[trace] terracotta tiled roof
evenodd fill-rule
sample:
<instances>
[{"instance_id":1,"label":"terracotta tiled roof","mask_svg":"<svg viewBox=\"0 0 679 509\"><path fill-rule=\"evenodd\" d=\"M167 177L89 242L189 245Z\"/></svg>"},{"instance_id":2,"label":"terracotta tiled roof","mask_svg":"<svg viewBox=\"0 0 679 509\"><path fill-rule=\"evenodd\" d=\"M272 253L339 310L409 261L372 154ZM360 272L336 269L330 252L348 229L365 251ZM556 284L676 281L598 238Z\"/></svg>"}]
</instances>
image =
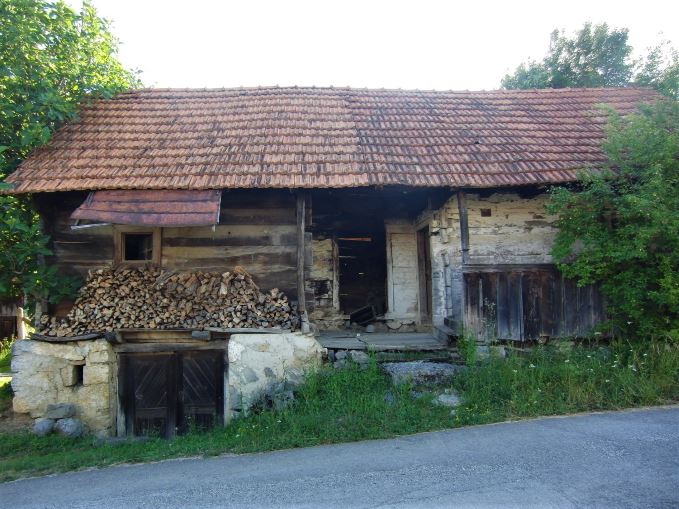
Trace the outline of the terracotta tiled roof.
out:
<instances>
[{"instance_id":1,"label":"terracotta tiled roof","mask_svg":"<svg viewBox=\"0 0 679 509\"><path fill-rule=\"evenodd\" d=\"M47 147L35 151L7 181L15 184L15 193L96 189L206 189L247 187L280 188L348 187L372 185L449 186L488 187L573 181L579 168L600 165L605 159L600 147L605 117L595 106L607 102L624 114L633 111L638 103L655 99L657 94L647 89L578 89L466 92L456 92L277 87L267 88L211 90L149 89L129 92L83 109L80 120L61 129Z\"/></svg>"}]
</instances>

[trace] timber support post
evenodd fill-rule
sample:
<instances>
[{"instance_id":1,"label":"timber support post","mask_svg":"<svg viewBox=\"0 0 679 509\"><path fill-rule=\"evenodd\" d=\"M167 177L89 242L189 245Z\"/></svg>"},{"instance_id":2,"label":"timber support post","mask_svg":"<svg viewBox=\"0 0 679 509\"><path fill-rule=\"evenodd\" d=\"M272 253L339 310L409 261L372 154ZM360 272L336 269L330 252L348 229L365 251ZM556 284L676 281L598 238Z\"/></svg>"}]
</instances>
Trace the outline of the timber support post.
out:
<instances>
[{"instance_id":1,"label":"timber support post","mask_svg":"<svg viewBox=\"0 0 679 509\"><path fill-rule=\"evenodd\" d=\"M459 214L460 232L462 259L462 264L465 265L469 264L469 237L468 216L465 193L463 190L457 190L457 201Z\"/></svg>"},{"instance_id":2,"label":"timber support post","mask_svg":"<svg viewBox=\"0 0 679 509\"><path fill-rule=\"evenodd\" d=\"M309 332L309 327L305 295L305 279L304 275L305 267L305 231L306 209L306 193L298 190L296 198L297 245L297 282L298 304L298 310L300 315L302 332Z\"/></svg>"}]
</instances>

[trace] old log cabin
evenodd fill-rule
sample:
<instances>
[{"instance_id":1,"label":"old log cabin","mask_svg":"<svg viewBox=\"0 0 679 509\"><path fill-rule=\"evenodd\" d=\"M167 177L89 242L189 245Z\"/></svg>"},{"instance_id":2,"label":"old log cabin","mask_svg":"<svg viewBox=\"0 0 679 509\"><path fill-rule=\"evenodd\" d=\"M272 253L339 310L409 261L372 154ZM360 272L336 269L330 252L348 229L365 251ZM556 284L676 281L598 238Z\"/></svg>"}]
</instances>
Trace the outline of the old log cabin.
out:
<instances>
[{"instance_id":1,"label":"old log cabin","mask_svg":"<svg viewBox=\"0 0 679 509\"><path fill-rule=\"evenodd\" d=\"M90 429L102 434L142 434L154 429L169 437L195 423L207 425L230 420L267 395L285 393L307 367L319 361L324 347L380 343L387 348L408 332L409 347L439 345L465 328L484 340L521 341L587 334L604 315L604 306L595 288L580 288L557 273L550 253L555 229L545 210L547 186L575 181L579 170L605 165L602 144L606 114L596 106L606 103L625 115L657 96L645 88L466 92L436 92L275 87L215 90L136 90L84 107L78 120L59 130L47 146L36 151L7 179L16 194L31 193L55 254L48 260L66 274L95 274L88 283L93 294L79 313L107 317L116 330L115 340L94 335L19 341L14 345L14 409L36 418L53 416L54 404L71 404L58 415L76 414ZM143 278L122 288L137 300L119 306L103 266ZM278 329L250 304L220 310L219 298L229 298L233 276L237 291L272 311ZM180 305L166 295L149 319L149 286L181 293ZM198 307L202 317L219 323L228 314L230 325L208 329L190 317ZM73 303L64 302L48 310L53 317L66 315ZM136 319L131 330L116 316L124 313ZM302 332L295 319L288 317L297 305L302 317ZM149 265L154 269L141 277L131 266ZM140 320L154 330L138 329ZM249 318L241 323L241 308Z\"/></svg>"},{"instance_id":2,"label":"old log cabin","mask_svg":"<svg viewBox=\"0 0 679 509\"><path fill-rule=\"evenodd\" d=\"M342 329L347 321L384 324L392 331L429 328L451 332L462 326L503 339L519 340L587 333L602 313L602 304L593 288L578 288L555 272L550 252L554 229L544 209L547 185L575 181L579 169L599 167L606 161L601 149L605 113L596 107L607 103L623 114L634 111L639 103L656 98L650 90L629 88L467 92L441 92L276 87L214 90L135 90L84 108L79 119L58 131L49 145L34 152L9 179L15 193L31 193L53 243L53 259L63 272L84 275L93 268L142 260L175 270L227 271L238 265L246 268L262 288L281 288L320 329Z\"/></svg>"}]
</instances>

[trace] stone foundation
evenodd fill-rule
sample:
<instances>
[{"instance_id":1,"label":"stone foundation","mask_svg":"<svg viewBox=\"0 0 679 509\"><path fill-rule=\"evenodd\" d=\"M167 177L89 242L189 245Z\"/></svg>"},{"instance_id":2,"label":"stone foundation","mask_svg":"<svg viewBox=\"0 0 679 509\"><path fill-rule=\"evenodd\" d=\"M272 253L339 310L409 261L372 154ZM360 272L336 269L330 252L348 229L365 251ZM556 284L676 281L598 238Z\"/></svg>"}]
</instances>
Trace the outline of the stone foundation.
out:
<instances>
[{"instance_id":1,"label":"stone foundation","mask_svg":"<svg viewBox=\"0 0 679 509\"><path fill-rule=\"evenodd\" d=\"M108 341L101 340L60 343L51 343L34 340L19 340L14 343L12 361L14 400L14 412L28 414L35 419L44 418L49 404L70 403L76 406L76 417L86 425L87 431L102 436L115 434L118 409L118 358ZM311 336L297 332L275 334L249 333L231 335L228 347L228 360L225 379L225 423L246 412L265 397L289 390L303 381L305 372L320 365L324 348Z\"/></svg>"},{"instance_id":2,"label":"stone foundation","mask_svg":"<svg viewBox=\"0 0 679 509\"><path fill-rule=\"evenodd\" d=\"M238 334L231 336L228 348L229 365L228 370L228 390L226 396L226 422L239 416L265 397L291 389L302 382L307 371L321 365L323 348L312 336L299 333L285 333L283 334Z\"/></svg>"},{"instance_id":3,"label":"stone foundation","mask_svg":"<svg viewBox=\"0 0 679 509\"><path fill-rule=\"evenodd\" d=\"M14 412L28 414L33 418L44 417L48 404L71 403L76 406L76 417L84 422L89 431L102 435L111 435L114 429L117 400L117 357L106 340L85 341L66 343L50 343L33 340L19 340L13 344L12 370L14 374L12 380L12 387L15 394L13 402Z\"/></svg>"}]
</instances>

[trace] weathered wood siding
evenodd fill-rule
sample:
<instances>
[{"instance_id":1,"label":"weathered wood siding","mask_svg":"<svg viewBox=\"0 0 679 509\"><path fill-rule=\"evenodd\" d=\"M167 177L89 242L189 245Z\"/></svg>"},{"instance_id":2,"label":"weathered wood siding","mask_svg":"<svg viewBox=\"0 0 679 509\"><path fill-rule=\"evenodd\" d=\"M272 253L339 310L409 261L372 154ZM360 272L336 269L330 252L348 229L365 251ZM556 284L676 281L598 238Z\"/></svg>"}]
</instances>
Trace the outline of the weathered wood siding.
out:
<instances>
[{"instance_id":1,"label":"weathered wood siding","mask_svg":"<svg viewBox=\"0 0 679 509\"><path fill-rule=\"evenodd\" d=\"M114 255L114 244L113 227L107 226L72 230L70 225L74 222L69 218L71 214L85 199L88 193L53 193L37 197L36 204L41 214L46 233L51 237L51 245L54 255L45 261L58 265L60 273L86 278L89 270L103 267L113 263Z\"/></svg>"},{"instance_id":2,"label":"weathered wood siding","mask_svg":"<svg viewBox=\"0 0 679 509\"><path fill-rule=\"evenodd\" d=\"M223 194L219 225L214 227L164 228L162 232L162 267L178 270L225 271L231 270L236 266L242 266L251 273L256 283L263 289L279 288L292 298L296 298L296 234L295 195L286 191L229 191Z\"/></svg>"},{"instance_id":3,"label":"weathered wood siding","mask_svg":"<svg viewBox=\"0 0 679 509\"><path fill-rule=\"evenodd\" d=\"M553 224L555 218L548 216L545 211L547 197L545 193L520 194L516 192L466 193L469 230L469 263L473 265L521 264L525 265L552 263L550 252L556 230ZM431 238L433 319L435 324L441 324L447 317L462 325L464 306L464 288L460 231L457 197L453 196L445 205L427 216L432 234Z\"/></svg>"},{"instance_id":4,"label":"weathered wood siding","mask_svg":"<svg viewBox=\"0 0 679 509\"><path fill-rule=\"evenodd\" d=\"M163 267L176 270L228 271L238 265L246 267L262 290L278 287L293 299L297 299L296 278L296 239L295 196L288 191L238 190L223 193L219 225L212 227L162 228L161 261ZM114 259L114 229L110 226L71 230L70 214L86 199L86 193L55 193L38 197L38 207L44 219L46 232L51 236L54 255L47 261L58 265L63 273L86 277L88 270L110 265ZM307 267L311 265L311 245L305 255Z\"/></svg>"},{"instance_id":5,"label":"weathered wood siding","mask_svg":"<svg viewBox=\"0 0 679 509\"><path fill-rule=\"evenodd\" d=\"M589 334L597 323L601 322L605 317L604 303L598 290L592 285L579 288L574 281L565 278L552 266L540 267L472 267L465 269L464 278L465 326L480 338L487 340L495 339L520 341L537 339L542 336L555 337L583 336Z\"/></svg>"},{"instance_id":6,"label":"weathered wood siding","mask_svg":"<svg viewBox=\"0 0 679 509\"><path fill-rule=\"evenodd\" d=\"M535 339L541 335L556 336L583 335L589 333L595 325L606 317L601 295L593 287L578 288L572 281L564 280L553 265L551 250L556 232L553 218L544 211L548 196L531 189L521 193L496 192L466 193L469 233L469 264L463 264L457 198L453 197L440 209L430 213L428 220L432 232L433 300L434 324L441 324L445 321L456 326L463 326L489 340L492 331L500 339Z\"/></svg>"}]
</instances>

